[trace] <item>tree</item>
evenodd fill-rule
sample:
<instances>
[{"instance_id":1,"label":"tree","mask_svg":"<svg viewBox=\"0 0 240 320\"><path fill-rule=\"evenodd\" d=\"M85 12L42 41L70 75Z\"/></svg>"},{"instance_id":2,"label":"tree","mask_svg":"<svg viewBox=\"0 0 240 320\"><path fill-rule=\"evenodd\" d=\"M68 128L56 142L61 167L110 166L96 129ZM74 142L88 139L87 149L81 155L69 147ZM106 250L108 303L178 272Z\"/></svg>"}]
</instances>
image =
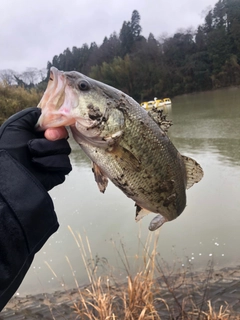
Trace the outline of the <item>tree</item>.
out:
<instances>
[{"instance_id":1,"label":"tree","mask_svg":"<svg viewBox=\"0 0 240 320\"><path fill-rule=\"evenodd\" d=\"M203 51L207 50L206 45L206 35L204 31L204 28L201 26L199 26L195 35L195 39L196 47L197 51Z\"/></svg>"},{"instance_id":2,"label":"tree","mask_svg":"<svg viewBox=\"0 0 240 320\"><path fill-rule=\"evenodd\" d=\"M16 84L16 80L14 76L14 75L18 75L16 74L18 73L10 69L6 69L4 70L0 70L0 78L5 84L10 85Z\"/></svg>"},{"instance_id":3,"label":"tree","mask_svg":"<svg viewBox=\"0 0 240 320\"><path fill-rule=\"evenodd\" d=\"M64 65L63 70L68 71L74 70L73 69L74 67L73 62L73 58L72 53L68 47L63 53L64 57Z\"/></svg>"},{"instance_id":4,"label":"tree","mask_svg":"<svg viewBox=\"0 0 240 320\"><path fill-rule=\"evenodd\" d=\"M27 68L23 73L19 74L19 79L20 79L25 83L33 87L34 85L34 84L38 83L40 79L39 78L39 70L36 68Z\"/></svg>"},{"instance_id":5,"label":"tree","mask_svg":"<svg viewBox=\"0 0 240 320\"><path fill-rule=\"evenodd\" d=\"M140 15L137 10L135 10L132 12L131 23L131 31L133 38L134 41L138 40L140 36L140 34L142 30L142 29L139 23L140 23Z\"/></svg>"},{"instance_id":6,"label":"tree","mask_svg":"<svg viewBox=\"0 0 240 320\"><path fill-rule=\"evenodd\" d=\"M120 37L121 45L121 57L124 57L126 54L131 52L131 49L133 45L134 40L131 28L131 23L129 22L124 21L124 22L121 29L119 39Z\"/></svg>"},{"instance_id":7,"label":"tree","mask_svg":"<svg viewBox=\"0 0 240 320\"><path fill-rule=\"evenodd\" d=\"M213 10L212 19L213 17L213 26L215 29L220 28L227 28L227 5L226 7L227 1L225 0L219 0L216 4Z\"/></svg>"},{"instance_id":8,"label":"tree","mask_svg":"<svg viewBox=\"0 0 240 320\"><path fill-rule=\"evenodd\" d=\"M102 44L99 49L98 57L99 59L98 63L103 63L104 61L108 63L113 61L114 57L120 56L121 54L121 43L119 38L116 33L115 31L113 34L111 34L109 38L105 37Z\"/></svg>"},{"instance_id":9,"label":"tree","mask_svg":"<svg viewBox=\"0 0 240 320\"><path fill-rule=\"evenodd\" d=\"M198 26L197 30L179 30L171 37L165 36L157 40L151 32L146 40L141 34L140 15L137 10L133 10L130 21L124 21L119 33L114 32L104 38L103 42L98 46L93 41L90 45L84 44L79 48L74 46L71 50L67 48L64 52L54 56L52 62L48 62L48 69L53 65L62 70L74 70L84 73L118 88L129 94L139 101L143 99L151 99L155 96L160 97L210 89L227 85L239 84L240 44L240 0L218 0L214 7L206 13L204 23Z\"/></svg>"},{"instance_id":10,"label":"tree","mask_svg":"<svg viewBox=\"0 0 240 320\"><path fill-rule=\"evenodd\" d=\"M126 22L125 20L120 31L120 35L119 38L121 42L121 49L122 47L121 57L123 57L127 54L130 54L132 50L133 46L136 42L137 41L142 39L140 35L142 29L139 23L140 23L140 16L137 10L134 10L132 14L131 21Z\"/></svg>"},{"instance_id":11,"label":"tree","mask_svg":"<svg viewBox=\"0 0 240 320\"><path fill-rule=\"evenodd\" d=\"M213 17L212 10L210 10L205 18L205 25L204 23L203 29L206 34L210 33L213 29Z\"/></svg>"}]
</instances>

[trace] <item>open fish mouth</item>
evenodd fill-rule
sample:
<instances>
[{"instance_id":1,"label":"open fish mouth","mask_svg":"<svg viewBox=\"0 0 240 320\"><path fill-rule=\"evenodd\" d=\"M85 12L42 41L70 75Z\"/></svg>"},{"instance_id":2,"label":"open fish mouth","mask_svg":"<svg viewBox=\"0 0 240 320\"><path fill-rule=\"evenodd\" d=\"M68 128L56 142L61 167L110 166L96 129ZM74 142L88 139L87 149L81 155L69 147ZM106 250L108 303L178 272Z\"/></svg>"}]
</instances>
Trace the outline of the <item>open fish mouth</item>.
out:
<instances>
[{"instance_id":1,"label":"open fish mouth","mask_svg":"<svg viewBox=\"0 0 240 320\"><path fill-rule=\"evenodd\" d=\"M37 130L45 130L48 128L67 126L74 124L75 120L72 115L73 106L71 101L76 101L76 99L72 99L73 94L74 96L74 91L69 89L68 84L67 78L64 73L65 72L60 71L54 67L51 67L49 79L47 87L45 92L37 107L42 108L42 113L40 117L36 126Z\"/></svg>"}]
</instances>

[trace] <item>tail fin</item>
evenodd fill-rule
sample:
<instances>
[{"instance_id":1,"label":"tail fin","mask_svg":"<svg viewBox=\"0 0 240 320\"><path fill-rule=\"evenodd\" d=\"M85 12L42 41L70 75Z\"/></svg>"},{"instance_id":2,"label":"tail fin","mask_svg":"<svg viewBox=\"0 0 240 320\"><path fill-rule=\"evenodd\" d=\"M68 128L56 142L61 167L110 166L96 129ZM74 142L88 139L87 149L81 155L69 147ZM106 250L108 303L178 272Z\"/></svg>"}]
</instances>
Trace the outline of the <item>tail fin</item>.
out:
<instances>
[{"instance_id":1,"label":"tail fin","mask_svg":"<svg viewBox=\"0 0 240 320\"><path fill-rule=\"evenodd\" d=\"M185 164L186 171L187 177L187 184L186 189L189 189L193 184L197 183L202 179L203 175L204 175L203 170L199 164L193 159L191 158L186 156L182 156L183 160Z\"/></svg>"}]
</instances>

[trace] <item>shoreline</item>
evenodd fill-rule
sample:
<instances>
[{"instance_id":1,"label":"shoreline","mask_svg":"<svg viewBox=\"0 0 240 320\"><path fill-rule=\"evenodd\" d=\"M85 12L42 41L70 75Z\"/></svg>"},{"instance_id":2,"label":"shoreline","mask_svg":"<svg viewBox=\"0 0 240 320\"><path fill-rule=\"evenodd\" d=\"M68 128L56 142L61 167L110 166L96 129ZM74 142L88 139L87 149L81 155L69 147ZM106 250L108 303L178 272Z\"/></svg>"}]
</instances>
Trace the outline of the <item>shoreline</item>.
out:
<instances>
[{"instance_id":1,"label":"shoreline","mask_svg":"<svg viewBox=\"0 0 240 320\"><path fill-rule=\"evenodd\" d=\"M185 279L180 286L174 289L174 297L168 287L180 279L183 274L175 274L168 277L168 283L160 277L154 279L154 283L157 282L161 290L158 294L161 299L165 301L172 310L176 310L176 296L180 303L182 303L190 298L195 305L206 304L209 299L213 307L218 311L222 305L225 310L226 306L231 314L231 319L240 319L240 266L233 267L229 267L218 270L210 270L191 272L191 270L185 274ZM80 300L79 289L82 291L91 286L85 286L83 287L56 291L53 293L45 293L20 297L16 296L12 298L0 314L0 319L10 319L14 320L27 319L55 319L59 320L66 319L76 319L77 315L74 311L73 305ZM169 316L164 308L163 303L162 305L158 302L156 308L160 316L168 320ZM126 291L128 290L126 283L123 283L118 287L113 288L113 292Z\"/></svg>"},{"instance_id":2,"label":"shoreline","mask_svg":"<svg viewBox=\"0 0 240 320\"><path fill-rule=\"evenodd\" d=\"M212 89L200 91L196 91L187 93L184 93L174 96L171 98L172 100L176 98L182 97L186 97L198 94L207 94L213 92L215 92L223 90L238 90L240 89L240 85L232 85L230 86L226 86Z\"/></svg>"}]
</instances>

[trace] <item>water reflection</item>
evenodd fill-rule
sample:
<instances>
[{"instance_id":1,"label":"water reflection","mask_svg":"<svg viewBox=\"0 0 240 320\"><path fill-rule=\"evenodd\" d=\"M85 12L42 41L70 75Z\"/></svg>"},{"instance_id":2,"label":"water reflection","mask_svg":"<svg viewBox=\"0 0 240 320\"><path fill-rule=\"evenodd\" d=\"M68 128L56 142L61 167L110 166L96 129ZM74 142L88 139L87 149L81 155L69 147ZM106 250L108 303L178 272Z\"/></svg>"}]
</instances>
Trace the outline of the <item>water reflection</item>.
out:
<instances>
[{"instance_id":1,"label":"water reflection","mask_svg":"<svg viewBox=\"0 0 240 320\"><path fill-rule=\"evenodd\" d=\"M231 89L180 97L173 100L172 113L174 124L171 128L169 133L172 140L181 153L195 158L202 166L204 170L204 177L202 181L187 191L187 207L179 218L163 226L160 230L158 248L159 255L170 264L177 258L184 261L189 260L196 268L205 267L208 261L213 258L215 265L221 267L239 264L240 220L239 208L240 204L239 192L240 170L240 110L238 103L240 97L239 90ZM154 215L149 215L137 225L134 220L135 211L133 201L127 198L123 193L110 183L104 195L100 193L94 179L91 169L91 163L76 143L72 143L72 156L73 170L67 178L66 182L51 191L61 226L56 234L51 238L37 255L31 269L19 290L20 294L35 292L56 290L60 288L59 280L63 280L68 287L74 286L73 274L64 256L68 256L79 283L86 283L87 275L79 251L73 238L68 229L69 224L74 231L88 236L93 256L104 257L113 265L119 276L123 275L121 263L117 259L117 254L112 244L113 240L119 245L120 238L124 243L127 254L130 260L135 261L135 256L139 248L139 229L141 233L141 241L144 242L148 235L148 224ZM55 277L44 261L54 270L59 278Z\"/></svg>"},{"instance_id":2,"label":"water reflection","mask_svg":"<svg viewBox=\"0 0 240 320\"><path fill-rule=\"evenodd\" d=\"M201 153L204 149L218 156L219 161L229 163L230 161L232 165L236 166L240 166L240 139L223 138L215 139L201 139L177 138L173 137L172 140L181 152L183 154L188 154L189 150L193 153Z\"/></svg>"},{"instance_id":3,"label":"water reflection","mask_svg":"<svg viewBox=\"0 0 240 320\"><path fill-rule=\"evenodd\" d=\"M239 106L240 94L240 90L236 88L232 88L213 92L201 93L200 94L180 97L174 100L173 117L174 125L170 131L170 136L178 148L188 152L188 150L200 150L208 150L217 153L222 157L222 161L230 161L236 165L240 165L240 125L240 110Z\"/></svg>"},{"instance_id":4,"label":"water reflection","mask_svg":"<svg viewBox=\"0 0 240 320\"><path fill-rule=\"evenodd\" d=\"M86 155L81 149L77 143L71 138L69 141L71 146L72 151L71 154L71 162L73 165L77 164L75 165L79 167L84 166L89 166L90 162L90 160ZM71 136L71 133L68 134Z\"/></svg>"}]
</instances>

